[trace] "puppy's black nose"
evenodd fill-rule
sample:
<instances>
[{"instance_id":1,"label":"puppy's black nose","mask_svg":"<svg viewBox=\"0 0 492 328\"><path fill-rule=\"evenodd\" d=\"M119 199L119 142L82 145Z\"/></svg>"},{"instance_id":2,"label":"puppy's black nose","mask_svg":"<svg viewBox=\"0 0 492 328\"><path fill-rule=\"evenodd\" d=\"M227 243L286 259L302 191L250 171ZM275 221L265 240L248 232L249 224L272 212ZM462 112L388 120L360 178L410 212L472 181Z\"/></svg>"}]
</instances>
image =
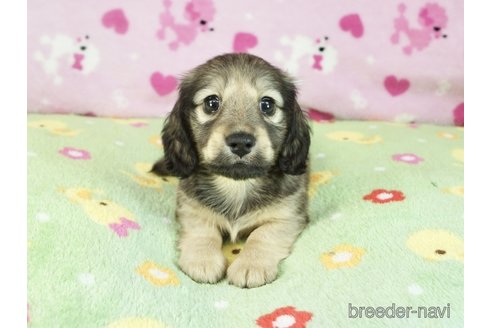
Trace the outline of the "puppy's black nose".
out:
<instances>
[{"instance_id":1,"label":"puppy's black nose","mask_svg":"<svg viewBox=\"0 0 492 328\"><path fill-rule=\"evenodd\" d=\"M254 136L250 134L240 132L229 135L226 139L226 143L230 148L232 152L242 158L242 157L251 152L251 149L254 147L256 140Z\"/></svg>"}]
</instances>

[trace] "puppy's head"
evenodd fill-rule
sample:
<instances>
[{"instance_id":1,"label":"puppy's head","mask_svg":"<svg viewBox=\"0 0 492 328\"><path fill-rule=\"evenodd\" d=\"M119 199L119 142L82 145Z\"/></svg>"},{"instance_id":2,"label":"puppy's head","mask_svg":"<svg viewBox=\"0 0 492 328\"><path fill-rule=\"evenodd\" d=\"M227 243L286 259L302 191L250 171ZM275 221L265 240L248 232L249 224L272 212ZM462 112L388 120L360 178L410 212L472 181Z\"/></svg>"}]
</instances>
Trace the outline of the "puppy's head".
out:
<instances>
[{"instance_id":1,"label":"puppy's head","mask_svg":"<svg viewBox=\"0 0 492 328\"><path fill-rule=\"evenodd\" d=\"M287 174L298 175L305 172L310 142L309 128L305 118L296 100L296 88L290 77L261 58L247 54L226 54L212 59L188 73L181 82L178 99L164 126L162 137L165 152L165 156L153 166L152 171L158 175L167 176L171 175L186 178L199 169L235 179L244 179L261 177L276 169Z\"/></svg>"}]
</instances>

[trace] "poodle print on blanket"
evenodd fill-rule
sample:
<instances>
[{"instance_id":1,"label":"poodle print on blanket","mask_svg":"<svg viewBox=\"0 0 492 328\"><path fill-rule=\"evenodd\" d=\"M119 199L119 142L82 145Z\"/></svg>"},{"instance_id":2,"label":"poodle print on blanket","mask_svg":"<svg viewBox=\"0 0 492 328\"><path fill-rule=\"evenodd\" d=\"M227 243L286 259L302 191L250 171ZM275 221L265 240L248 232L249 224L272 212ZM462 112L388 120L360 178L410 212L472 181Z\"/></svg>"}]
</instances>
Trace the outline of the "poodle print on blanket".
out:
<instances>
[{"instance_id":1,"label":"poodle print on blanket","mask_svg":"<svg viewBox=\"0 0 492 328\"><path fill-rule=\"evenodd\" d=\"M163 0L164 12L160 14L159 21L161 26L157 32L157 38L161 40L166 39L166 28L174 32L176 39L170 42L169 46L171 50L177 50L181 44L188 45L192 43L200 31L203 32L214 29L209 26L215 15L215 8L213 2L210 0L192 0L186 3L183 14L186 21L185 23L180 23L176 22L178 16L173 15L171 10L172 2L171 0Z\"/></svg>"},{"instance_id":2,"label":"poodle print on blanket","mask_svg":"<svg viewBox=\"0 0 492 328\"><path fill-rule=\"evenodd\" d=\"M99 51L90 41L90 35L74 38L64 34L57 34L53 37L45 36L41 36L40 43L44 46L50 47L48 56L39 50L34 53L34 59L41 64L45 73L53 78L54 85L60 85L63 81L61 70L68 68L81 72L84 76L90 74L98 66L100 59Z\"/></svg>"},{"instance_id":3,"label":"poodle print on blanket","mask_svg":"<svg viewBox=\"0 0 492 328\"><path fill-rule=\"evenodd\" d=\"M98 224L107 226L117 235L120 237L127 237L129 234L129 230L140 230L140 225L135 220L132 213L125 208L111 201L107 200L93 199L93 193L100 193L98 192L83 188L71 188L61 190L71 201L81 206L91 220Z\"/></svg>"},{"instance_id":4,"label":"poodle print on blanket","mask_svg":"<svg viewBox=\"0 0 492 328\"><path fill-rule=\"evenodd\" d=\"M28 112L89 114L98 116L128 118L162 117L172 109L178 92L179 77L197 65L217 55L229 52L246 52L260 57L291 74L298 85L300 106L339 118L464 125L463 32L463 1L424 0L419 2L407 0L382 0L376 5L367 1L351 6L344 1L328 0L296 1L156 0L144 5L131 0L109 1L88 0L82 1L54 1L31 0L28 12ZM293 18L285 13L296 13Z\"/></svg>"},{"instance_id":5,"label":"poodle print on blanket","mask_svg":"<svg viewBox=\"0 0 492 328\"><path fill-rule=\"evenodd\" d=\"M447 35L443 31L447 26L448 18L445 9L436 3L429 3L420 9L418 16L419 27L415 28L410 27L410 22L405 15L407 7L402 2L398 7L398 9L400 16L394 20L394 26L395 30L391 37L391 42L397 45L400 41L400 33L406 36L408 40L408 44L403 47L403 52L408 55L411 55L414 50L420 51L428 47L433 39L447 38Z\"/></svg>"},{"instance_id":6,"label":"poodle print on blanket","mask_svg":"<svg viewBox=\"0 0 492 328\"><path fill-rule=\"evenodd\" d=\"M283 51L279 51L275 52L275 58L290 74L297 75L301 67L309 67L324 74L332 72L337 64L338 60L338 55L337 51L329 42L329 38L326 36L315 40L303 35L296 35L292 37L284 36L279 40L282 47L287 47L291 50L288 55Z\"/></svg>"}]
</instances>

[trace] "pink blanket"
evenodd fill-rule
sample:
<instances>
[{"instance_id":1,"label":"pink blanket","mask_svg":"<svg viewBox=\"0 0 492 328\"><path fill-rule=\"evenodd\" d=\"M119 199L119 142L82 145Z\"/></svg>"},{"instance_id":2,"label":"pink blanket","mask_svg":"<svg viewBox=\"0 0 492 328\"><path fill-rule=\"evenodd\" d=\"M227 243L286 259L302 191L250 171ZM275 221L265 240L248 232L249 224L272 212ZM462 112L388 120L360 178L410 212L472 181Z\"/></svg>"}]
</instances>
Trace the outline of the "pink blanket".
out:
<instances>
[{"instance_id":1,"label":"pink blanket","mask_svg":"<svg viewBox=\"0 0 492 328\"><path fill-rule=\"evenodd\" d=\"M133 116L161 116L170 111L175 100L178 80L183 73L213 56L227 52L249 52L260 56L289 72L297 78L300 91L300 101L314 119L369 119L463 125L463 1L375 0L368 2L353 0L340 1L334 0L274 0L270 1L252 0L159 0L139 1L121 0L50 1L30 0L28 6L28 111L33 112L79 113L93 115L128 117Z\"/></svg>"}]
</instances>

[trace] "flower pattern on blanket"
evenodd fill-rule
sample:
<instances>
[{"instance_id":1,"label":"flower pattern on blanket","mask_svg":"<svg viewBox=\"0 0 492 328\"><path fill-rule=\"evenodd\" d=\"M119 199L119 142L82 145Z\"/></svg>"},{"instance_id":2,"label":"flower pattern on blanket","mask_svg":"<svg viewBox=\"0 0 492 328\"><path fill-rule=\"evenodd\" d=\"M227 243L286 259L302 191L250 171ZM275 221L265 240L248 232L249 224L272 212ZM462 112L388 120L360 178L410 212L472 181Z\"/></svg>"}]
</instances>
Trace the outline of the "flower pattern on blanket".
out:
<instances>
[{"instance_id":1,"label":"flower pattern on blanket","mask_svg":"<svg viewBox=\"0 0 492 328\"><path fill-rule=\"evenodd\" d=\"M244 242L240 242L232 243L228 242L223 245L222 250L223 253L227 260L229 266L237 257L238 257L242 250L244 246Z\"/></svg>"},{"instance_id":2,"label":"flower pattern on blanket","mask_svg":"<svg viewBox=\"0 0 492 328\"><path fill-rule=\"evenodd\" d=\"M394 154L392 157L393 160L399 162L401 162L409 164L416 165L423 161L424 159L415 154L411 153L402 153L398 154Z\"/></svg>"},{"instance_id":3,"label":"flower pattern on blanket","mask_svg":"<svg viewBox=\"0 0 492 328\"><path fill-rule=\"evenodd\" d=\"M162 179L149 173L153 160L163 155L159 132L162 128L162 119L136 118L120 120L72 115L28 115L28 122L28 302L29 325L44 327L81 325L116 328L149 328L210 326L302 327L348 326L363 327L365 323L348 319L345 312L329 307L334 300L346 300L347 291L362 292L364 299L370 303L390 304L397 297L419 304L423 295L430 304L452 301L455 306L449 326L459 326L462 321L462 279L464 255L463 226L463 128L402 123L364 122L313 118L312 127L309 200L309 223L297 240L289 256L280 263L278 279L262 288L246 290L230 286L225 278L216 285L195 283L181 272L174 262L180 250L176 246L178 224L174 218L177 178ZM245 242L229 243L225 237L222 251L229 264L241 255ZM92 307L83 306L84 295L91 298ZM376 283L380 288L370 288L368 281ZM304 295L317 295L314 300ZM98 320L92 310L97 308ZM47 296L54 302L44 302Z\"/></svg>"},{"instance_id":4,"label":"flower pattern on blanket","mask_svg":"<svg viewBox=\"0 0 492 328\"><path fill-rule=\"evenodd\" d=\"M458 148L452 150L452 155L458 162L463 163L464 163L464 149Z\"/></svg>"},{"instance_id":5,"label":"flower pattern on blanket","mask_svg":"<svg viewBox=\"0 0 492 328\"><path fill-rule=\"evenodd\" d=\"M335 175L333 172L329 171L320 171L318 172L314 172L310 174L310 179L308 193L309 197L313 197L317 191L320 186L323 185L328 184L330 181Z\"/></svg>"},{"instance_id":6,"label":"flower pattern on blanket","mask_svg":"<svg viewBox=\"0 0 492 328\"><path fill-rule=\"evenodd\" d=\"M363 199L367 201L370 201L374 203L381 204L392 202L399 202L404 200L405 196L402 192L397 190L375 189L370 193L364 196Z\"/></svg>"},{"instance_id":7,"label":"flower pattern on blanket","mask_svg":"<svg viewBox=\"0 0 492 328\"><path fill-rule=\"evenodd\" d=\"M335 247L331 250L322 254L321 257L321 261L327 269L335 269L351 267L357 266L360 263L365 251L363 248L354 246L347 244L342 244Z\"/></svg>"},{"instance_id":8,"label":"flower pattern on blanket","mask_svg":"<svg viewBox=\"0 0 492 328\"><path fill-rule=\"evenodd\" d=\"M463 239L450 231L437 229L427 229L416 232L409 237L406 244L408 248L418 255L427 260L434 261L456 260L462 262L464 258L464 246Z\"/></svg>"},{"instance_id":9,"label":"flower pattern on blanket","mask_svg":"<svg viewBox=\"0 0 492 328\"><path fill-rule=\"evenodd\" d=\"M445 139L451 140L455 140L459 138L458 134L449 132L439 131L437 134L438 137Z\"/></svg>"},{"instance_id":10,"label":"flower pattern on blanket","mask_svg":"<svg viewBox=\"0 0 492 328\"><path fill-rule=\"evenodd\" d=\"M61 136L69 136L69 137L78 135L82 131L78 129L74 130L69 128L66 123L60 121L52 120L35 120L28 122L28 127L33 128L38 128L47 130L50 134Z\"/></svg>"},{"instance_id":11,"label":"flower pattern on blanket","mask_svg":"<svg viewBox=\"0 0 492 328\"><path fill-rule=\"evenodd\" d=\"M174 286L179 285L179 280L176 275L173 271L167 268L160 266L152 261L148 260L141 264L136 270L139 274L152 284L156 286L167 286L169 285Z\"/></svg>"},{"instance_id":12,"label":"flower pattern on blanket","mask_svg":"<svg viewBox=\"0 0 492 328\"><path fill-rule=\"evenodd\" d=\"M337 132L332 132L327 135L328 138L333 140L345 142L351 142L359 144L372 144L382 142L382 138L378 135L368 136L359 132L345 131L339 131Z\"/></svg>"},{"instance_id":13,"label":"flower pattern on blanket","mask_svg":"<svg viewBox=\"0 0 492 328\"><path fill-rule=\"evenodd\" d=\"M291 306L279 308L268 314L264 315L260 317L256 320L257 325L263 328L286 328L290 327L295 328L302 328L306 327L307 323L312 319L312 313L305 311L298 311L295 307Z\"/></svg>"},{"instance_id":14,"label":"flower pattern on blanket","mask_svg":"<svg viewBox=\"0 0 492 328\"><path fill-rule=\"evenodd\" d=\"M107 226L111 230L120 237L128 237L130 230L141 230L140 226L136 221L133 214L125 208L107 199L98 199L93 198L93 194L101 193L99 192L84 188L75 188L63 189L60 190L67 196L69 200L81 206L90 219L96 223Z\"/></svg>"},{"instance_id":15,"label":"flower pattern on blanket","mask_svg":"<svg viewBox=\"0 0 492 328\"><path fill-rule=\"evenodd\" d=\"M454 186L452 187L444 188L443 190L444 192L464 197L464 186Z\"/></svg>"},{"instance_id":16,"label":"flower pattern on blanket","mask_svg":"<svg viewBox=\"0 0 492 328\"><path fill-rule=\"evenodd\" d=\"M164 179L151 173L149 173L152 167L152 163L135 163L134 168L136 174L123 171L122 172L130 177L133 181L142 186L159 190L162 190L163 185L166 183L170 185L176 186L178 181L177 177L167 177Z\"/></svg>"},{"instance_id":17,"label":"flower pattern on blanket","mask_svg":"<svg viewBox=\"0 0 492 328\"><path fill-rule=\"evenodd\" d=\"M163 148L162 139L160 135L152 135L148 140L151 144L156 146L160 150L164 149Z\"/></svg>"},{"instance_id":18,"label":"flower pattern on blanket","mask_svg":"<svg viewBox=\"0 0 492 328\"><path fill-rule=\"evenodd\" d=\"M153 319L147 318L138 318L134 317L132 318L128 318L122 319L112 323L107 327L110 328L169 328L169 326L165 325L160 322Z\"/></svg>"},{"instance_id":19,"label":"flower pattern on blanket","mask_svg":"<svg viewBox=\"0 0 492 328\"><path fill-rule=\"evenodd\" d=\"M64 156L73 160L87 160L91 159L91 155L89 151L82 149L75 148L71 147L63 147L65 148L59 150L58 153Z\"/></svg>"},{"instance_id":20,"label":"flower pattern on blanket","mask_svg":"<svg viewBox=\"0 0 492 328\"><path fill-rule=\"evenodd\" d=\"M113 121L120 124L127 125L131 126L136 128L145 127L148 125L147 120L139 119L130 119L118 118L114 118Z\"/></svg>"}]
</instances>

